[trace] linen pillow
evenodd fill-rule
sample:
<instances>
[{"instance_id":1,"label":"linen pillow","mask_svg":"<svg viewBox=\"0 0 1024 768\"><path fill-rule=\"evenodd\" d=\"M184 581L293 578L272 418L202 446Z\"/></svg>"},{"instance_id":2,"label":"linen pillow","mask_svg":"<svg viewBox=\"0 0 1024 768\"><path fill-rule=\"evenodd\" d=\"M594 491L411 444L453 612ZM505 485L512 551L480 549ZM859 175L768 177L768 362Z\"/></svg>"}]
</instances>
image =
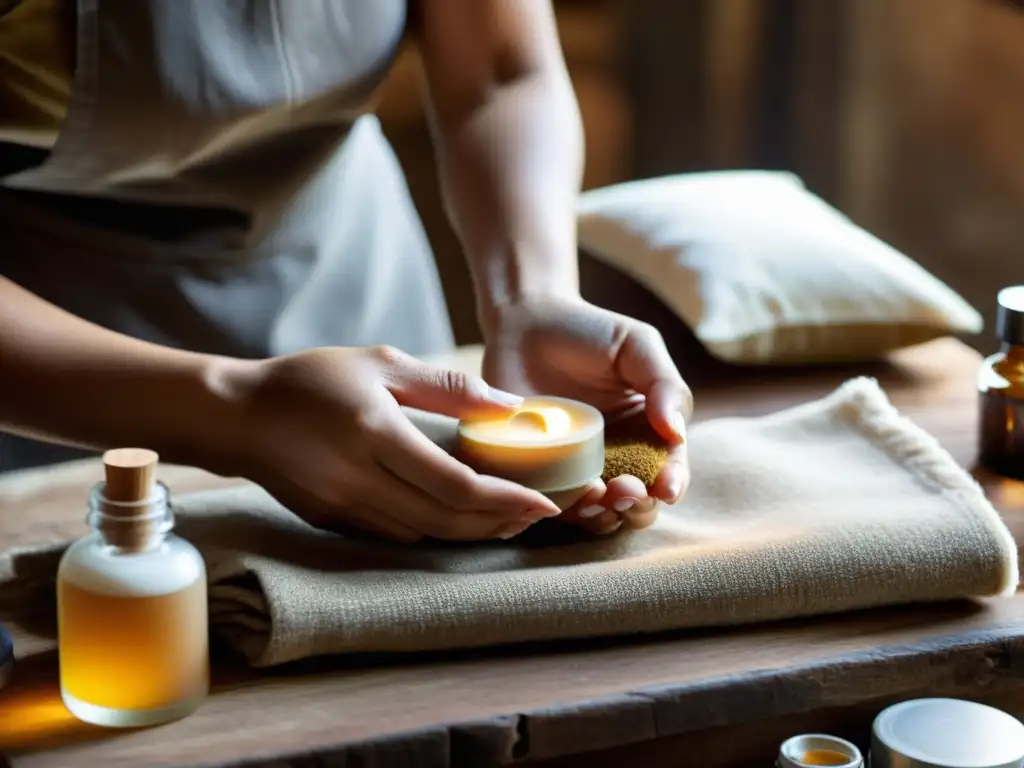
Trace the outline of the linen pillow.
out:
<instances>
[{"instance_id":1,"label":"linen pillow","mask_svg":"<svg viewBox=\"0 0 1024 768\"><path fill-rule=\"evenodd\" d=\"M868 233L808 190L797 176L780 171L726 171L681 175L631 182L586 192L581 197L577 214L580 249L633 278L661 299L678 316L714 357L736 364L804 364L859 361L878 357L890 351L946 335L978 333L984 325L980 314L958 294L905 255Z\"/></svg>"}]
</instances>

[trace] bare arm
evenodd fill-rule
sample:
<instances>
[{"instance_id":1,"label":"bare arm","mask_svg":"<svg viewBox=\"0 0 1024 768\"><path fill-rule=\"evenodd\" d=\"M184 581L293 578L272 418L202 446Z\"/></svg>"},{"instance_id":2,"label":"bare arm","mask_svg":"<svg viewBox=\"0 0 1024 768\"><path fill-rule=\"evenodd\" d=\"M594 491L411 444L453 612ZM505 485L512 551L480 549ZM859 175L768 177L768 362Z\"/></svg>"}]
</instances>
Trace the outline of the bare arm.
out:
<instances>
[{"instance_id":1,"label":"bare arm","mask_svg":"<svg viewBox=\"0 0 1024 768\"><path fill-rule=\"evenodd\" d=\"M0 277L0 426L2 430L51 441L98 449L127 445L143 445L157 450L170 461L197 464L219 471L221 437L210 425L227 423L233 397L227 385L229 373L244 362L175 350L136 340L83 321Z\"/></svg>"},{"instance_id":2,"label":"bare arm","mask_svg":"<svg viewBox=\"0 0 1024 768\"><path fill-rule=\"evenodd\" d=\"M478 315L486 335L503 307L528 299L579 293L574 209L581 182L584 141L578 107L564 63L550 0L430 0L418 3L418 27L432 108L442 182L450 215L470 260L478 299Z\"/></svg>"},{"instance_id":3,"label":"bare arm","mask_svg":"<svg viewBox=\"0 0 1024 768\"><path fill-rule=\"evenodd\" d=\"M314 525L346 523L400 540L415 540L425 535L448 539L480 539L512 536L542 517L559 515L559 509L541 494L501 480L474 473L430 441L405 416L399 404L457 415L482 408L508 411L510 403L479 379L428 366L390 348L322 348L256 362L216 357L165 348L107 331L62 311L0 277L0 428L38 437L97 448L136 444L157 450L168 461L195 465L221 474L249 477Z\"/></svg>"}]
</instances>

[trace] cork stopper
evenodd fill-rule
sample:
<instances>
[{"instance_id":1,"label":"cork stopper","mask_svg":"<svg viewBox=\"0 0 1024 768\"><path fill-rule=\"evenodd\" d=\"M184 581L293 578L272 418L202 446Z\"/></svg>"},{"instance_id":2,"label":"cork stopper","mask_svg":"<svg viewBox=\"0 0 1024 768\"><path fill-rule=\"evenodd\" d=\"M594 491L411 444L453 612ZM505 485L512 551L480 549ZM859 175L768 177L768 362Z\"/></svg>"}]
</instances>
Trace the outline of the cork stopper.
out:
<instances>
[{"instance_id":1,"label":"cork stopper","mask_svg":"<svg viewBox=\"0 0 1024 768\"><path fill-rule=\"evenodd\" d=\"M121 448L107 451L103 456L106 486L103 493L110 502L134 503L146 501L153 493L155 474L159 459L158 454L150 450L137 448Z\"/></svg>"},{"instance_id":2,"label":"cork stopper","mask_svg":"<svg viewBox=\"0 0 1024 768\"><path fill-rule=\"evenodd\" d=\"M159 532L163 517L159 508L163 505L163 498L158 498L155 475L159 460L158 454L150 450L138 448L121 448L107 451L103 456L105 479L102 495L104 500L102 514L110 521L103 526L104 535L110 544L129 551L139 551L145 548Z\"/></svg>"}]
</instances>

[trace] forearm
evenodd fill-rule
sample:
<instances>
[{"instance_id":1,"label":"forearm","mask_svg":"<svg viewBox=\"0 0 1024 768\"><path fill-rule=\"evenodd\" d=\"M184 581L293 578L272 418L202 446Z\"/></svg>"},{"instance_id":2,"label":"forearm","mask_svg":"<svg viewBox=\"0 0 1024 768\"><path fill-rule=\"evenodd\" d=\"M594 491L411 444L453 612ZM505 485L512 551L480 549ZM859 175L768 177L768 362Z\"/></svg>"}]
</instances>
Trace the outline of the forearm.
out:
<instances>
[{"instance_id":1,"label":"forearm","mask_svg":"<svg viewBox=\"0 0 1024 768\"><path fill-rule=\"evenodd\" d=\"M480 321L486 335L502 306L529 298L579 293L574 210L581 183L583 160L583 133L576 100L563 68L552 66L515 78L494 89L487 98L438 125L437 132L442 182L451 218L468 257L475 285Z\"/></svg>"},{"instance_id":2,"label":"forearm","mask_svg":"<svg viewBox=\"0 0 1024 768\"><path fill-rule=\"evenodd\" d=\"M157 346L104 329L66 313L0 276L0 429L36 438L97 449L130 445L149 447L161 453L168 461L198 465L222 472L222 431L232 422L233 395L228 384L235 370L246 363Z\"/></svg>"}]
</instances>

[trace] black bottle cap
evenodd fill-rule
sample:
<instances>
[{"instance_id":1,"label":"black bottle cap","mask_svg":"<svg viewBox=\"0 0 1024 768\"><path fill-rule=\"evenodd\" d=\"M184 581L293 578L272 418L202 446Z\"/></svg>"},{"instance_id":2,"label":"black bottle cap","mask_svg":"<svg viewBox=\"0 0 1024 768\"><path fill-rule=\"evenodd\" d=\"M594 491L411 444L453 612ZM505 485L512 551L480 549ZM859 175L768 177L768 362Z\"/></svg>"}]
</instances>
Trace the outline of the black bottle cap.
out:
<instances>
[{"instance_id":1,"label":"black bottle cap","mask_svg":"<svg viewBox=\"0 0 1024 768\"><path fill-rule=\"evenodd\" d=\"M14 661L13 641L11 636L7 630L0 626L0 689L3 689L10 679L13 671Z\"/></svg>"},{"instance_id":2,"label":"black bottle cap","mask_svg":"<svg viewBox=\"0 0 1024 768\"><path fill-rule=\"evenodd\" d=\"M1013 345L1024 345L1024 285L1005 288L999 292L997 299L996 334L1000 341Z\"/></svg>"}]
</instances>

